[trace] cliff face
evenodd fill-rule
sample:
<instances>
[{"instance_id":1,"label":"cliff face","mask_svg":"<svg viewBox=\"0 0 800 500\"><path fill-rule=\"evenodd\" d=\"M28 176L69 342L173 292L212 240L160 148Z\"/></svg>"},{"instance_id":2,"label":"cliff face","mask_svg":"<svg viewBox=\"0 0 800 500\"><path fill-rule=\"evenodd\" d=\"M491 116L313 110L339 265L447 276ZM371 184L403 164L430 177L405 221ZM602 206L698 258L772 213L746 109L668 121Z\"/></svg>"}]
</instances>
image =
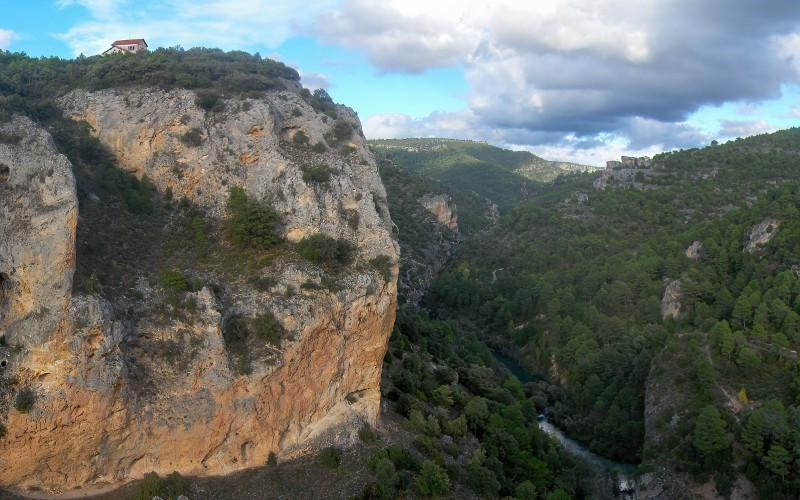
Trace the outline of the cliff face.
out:
<instances>
[{"instance_id":1,"label":"cliff face","mask_svg":"<svg viewBox=\"0 0 800 500\"><path fill-rule=\"evenodd\" d=\"M170 314L147 263L134 272L135 289L85 293L73 289L76 228L104 210L104 199L92 193L81 203L81 219L77 219L76 187L69 161L58 154L48 134L22 118L2 127L22 137L18 144L0 144L0 168L7 164L11 176L0 184L0 308L0 329L5 331L3 390L6 437L0 441L0 485L23 490L33 486L53 493L77 487L125 482L152 470L161 473L218 474L265 463L270 451L284 457L308 448L352 439L363 422L377 422L381 365L394 319L398 248L391 235L385 192L353 111L339 106L337 121L316 113L295 91L271 92L261 99L225 100L226 112L208 113L197 107L192 91L73 92L59 101L66 117L89 122L99 140L113 150L121 167L149 179L157 189L198 204L211 221L224 217L229 188L240 185L252 198L270 203L280 215L282 235L291 242L319 232L347 242L354 248L354 262L336 276L336 286L317 286L328 277L325 271L287 250L271 255L268 267L257 271L269 275L269 286L256 287L238 273L213 273L214 263L205 265L210 283L186 295L192 306L188 313ZM280 346L264 347L245 370L237 369L225 332L236 318L250 318L267 311L274 315L286 333ZM290 145L301 130L312 144L327 142L335 147L321 153ZM303 179L309 165L325 166L328 177L324 184ZM35 395L30 411L15 404L23 393ZM355 131L344 141L333 128L343 123ZM368 263L381 256L389 268L381 273Z\"/></svg>"}]
</instances>

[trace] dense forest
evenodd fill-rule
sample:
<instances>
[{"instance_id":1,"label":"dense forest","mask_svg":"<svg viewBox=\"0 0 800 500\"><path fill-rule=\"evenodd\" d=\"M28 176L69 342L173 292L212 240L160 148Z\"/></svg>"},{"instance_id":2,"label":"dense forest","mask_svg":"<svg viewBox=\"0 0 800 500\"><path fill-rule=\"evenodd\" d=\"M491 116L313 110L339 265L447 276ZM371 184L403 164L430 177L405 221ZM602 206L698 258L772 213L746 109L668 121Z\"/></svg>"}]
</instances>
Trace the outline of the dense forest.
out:
<instances>
[{"instance_id":1,"label":"dense forest","mask_svg":"<svg viewBox=\"0 0 800 500\"><path fill-rule=\"evenodd\" d=\"M654 168L637 173L640 189L626 183L595 192L588 176L568 175L516 207L487 234L464 243L453 262L433 284L423 304L436 316L479 331L481 338L555 384L547 394L553 418L569 433L599 453L622 461L669 465L701 482L714 475L719 493L727 495L740 472L756 483L763 496L780 497L800 494L800 419L800 372L796 353L800 337L800 222L797 216L800 205L800 130L794 129L704 148L657 155ZM662 351L684 385L686 397L673 408L677 414L686 410L670 439L645 444L645 389L653 358ZM674 281L680 313L663 318L661 300L667 286ZM570 202L576 193L589 193L582 202ZM659 425L667 427L673 414L668 412ZM724 395L736 394L734 405Z\"/></svg>"}]
</instances>

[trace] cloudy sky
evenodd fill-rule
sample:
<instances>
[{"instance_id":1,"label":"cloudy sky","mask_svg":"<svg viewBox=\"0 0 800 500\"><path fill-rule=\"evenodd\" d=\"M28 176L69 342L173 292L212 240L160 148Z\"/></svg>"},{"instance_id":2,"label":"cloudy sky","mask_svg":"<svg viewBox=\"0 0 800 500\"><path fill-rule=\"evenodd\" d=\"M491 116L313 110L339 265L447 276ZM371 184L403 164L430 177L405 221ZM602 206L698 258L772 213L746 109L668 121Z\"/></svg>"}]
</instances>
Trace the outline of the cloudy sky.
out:
<instances>
[{"instance_id":1,"label":"cloudy sky","mask_svg":"<svg viewBox=\"0 0 800 500\"><path fill-rule=\"evenodd\" d=\"M646 154L800 125L800 0L381 0L326 0L299 2L264 0L0 0L0 49L60 57L98 54L117 38L145 37L151 47L200 46L245 50L278 59L298 69L309 88L325 87L336 101L352 106L359 114L369 138L427 136L478 139L551 158L598 164L623 154Z\"/></svg>"}]
</instances>

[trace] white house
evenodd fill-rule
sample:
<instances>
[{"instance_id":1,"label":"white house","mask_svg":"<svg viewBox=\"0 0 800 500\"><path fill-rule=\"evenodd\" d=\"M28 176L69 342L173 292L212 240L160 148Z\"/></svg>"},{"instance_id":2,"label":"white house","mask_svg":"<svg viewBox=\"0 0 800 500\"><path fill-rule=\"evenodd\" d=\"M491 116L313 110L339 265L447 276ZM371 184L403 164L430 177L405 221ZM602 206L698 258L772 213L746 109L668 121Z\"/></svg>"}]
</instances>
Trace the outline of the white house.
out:
<instances>
[{"instance_id":1,"label":"white house","mask_svg":"<svg viewBox=\"0 0 800 500\"><path fill-rule=\"evenodd\" d=\"M144 39L129 39L125 40L119 40L114 42L111 47L102 53L104 55L112 53L136 53L143 52L148 50L148 46Z\"/></svg>"}]
</instances>

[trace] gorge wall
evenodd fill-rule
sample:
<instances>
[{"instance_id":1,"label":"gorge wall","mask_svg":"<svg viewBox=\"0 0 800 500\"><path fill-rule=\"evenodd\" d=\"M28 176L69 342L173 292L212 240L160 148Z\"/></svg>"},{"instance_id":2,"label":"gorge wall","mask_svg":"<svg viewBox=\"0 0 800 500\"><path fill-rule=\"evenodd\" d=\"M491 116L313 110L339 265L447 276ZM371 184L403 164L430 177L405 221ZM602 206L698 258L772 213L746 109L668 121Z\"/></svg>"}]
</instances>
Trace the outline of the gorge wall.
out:
<instances>
[{"instance_id":1,"label":"gorge wall","mask_svg":"<svg viewBox=\"0 0 800 500\"><path fill-rule=\"evenodd\" d=\"M386 194L354 112L338 105L336 119L316 112L297 89L268 93L260 99L224 99L224 111L210 112L197 106L193 91L140 89L128 91L71 92L58 102L66 117L90 124L93 135L114 152L119 166L152 183L159 201L168 193L196 205L211 228L223 219L230 187L242 186L249 197L270 204L279 214L281 235L288 242L262 259L266 263L225 272L222 263L188 264L178 270L187 275L196 272L203 280L198 290L185 292L193 307L173 315L157 278L158 262L145 260L127 277L136 287L90 286L74 287L77 229L79 243L90 249L94 236L81 225L120 232L114 220L96 220L110 211L102 194L82 192L79 215L75 172L93 165L73 165L59 153L48 132L20 116L0 127L0 133L15 139L0 143L0 376L0 420L5 436L0 441L0 487L60 493L73 488L121 483L149 473L220 474L265 463L270 452L286 457L314 447L352 440L364 421L375 425L379 410L381 365L393 323L397 296L398 243L392 237ZM259 347L246 370L237 369L224 333L237 318L253 318L265 311L273 314L285 332L280 346ZM299 257L290 244L318 232L348 243L353 250L352 263L334 273ZM326 178L310 180L308 168L324 168ZM34 402L29 406L18 404L24 396ZM83 267L83 274L94 277L94 269Z\"/></svg>"}]
</instances>

